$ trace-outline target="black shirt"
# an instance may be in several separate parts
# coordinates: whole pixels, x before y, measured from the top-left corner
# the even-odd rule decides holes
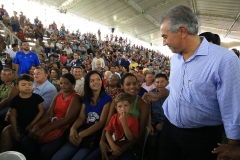
[[[33,93],[32,92],[32,96],[28,98],[22,98],[18,95],[13,98],[10,103],[10,107],[16,109],[17,117],[17,126],[22,129],[26,128],[26,126],[30,124],[32,122],[39,112],[38,105],[42,102],[44,101],[42,97],[40,95]]]

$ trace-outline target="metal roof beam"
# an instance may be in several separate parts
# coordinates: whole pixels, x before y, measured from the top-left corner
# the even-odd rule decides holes
[[[69,9],[78,3],[82,1],[83,0],[67,0],[63,2],[59,7],[59,9],[65,10]]]
[[[197,14],[196,1],[197,0],[191,0],[191,2],[194,14]]]
[[[235,19],[235,20],[229,28],[226,33],[224,37],[225,39],[226,37],[233,27],[238,20],[240,16],[240,12]]]
[[[139,18],[144,16],[150,20],[152,23],[154,20],[154,24],[158,27],[160,27],[160,24],[155,20],[151,17],[148,16],[150,16],[149,13],[150,12],[152,11],[161,9],[174,2],[179,1],[183,1],[181,0],[161,0],[161,2],[155,5],[144,11],[143,9],[134,2],[131,0],[124,0],[127,2],[134,8],[140,12],[139,14],[134,15],[127,19],[121,21],[117,24],[115,26],[123,24],[125,24],[136,18]]]
[[[225,33],[229,30],[226,29],[223,29],[211,27],[204,26],[200,26],[200,28],[207,29],[208,30],[215,31],[221,33]],[[240,34],[240,31],[229,31],[229,33]]]
[[[229,22],[231,22],[236,18],[232,17],[231,17],[219,15],[204,14],[197,14],[198,18],[211,20],[215,20]],[[240,22],[239,18],[236,22]]]
[[[132,0],[124,0],[139,12],[151,22],[158,27],[160,27],[159,23],[150,15],[146,12],[144,11],[146,10],[144,10],[136,3]]]

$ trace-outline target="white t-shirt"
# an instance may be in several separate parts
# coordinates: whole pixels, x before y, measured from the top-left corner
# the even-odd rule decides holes
[[[12,59],[14,59],[16,55],[17,52],[15,52],[10,48],[6,50],[6,53],[9,54]]]
[[[69,49],[65,48],[64,51],[66,51],[67,55],[74,53],[73,52],[71,48],[69,46]]]
[[[84,77],[80,78],[82,79],[77,79],[76,82],[74,90],[79,93],[81,93],[81,92],[84,87]]]
[[[49,47],[49,44],[47,43],[48,42],[44,43],[44,47],[47,48],[54,48],[54,44],[52,42]]]
[[[56,43],[56,47],[62,50],[62,44],[60,43]]]

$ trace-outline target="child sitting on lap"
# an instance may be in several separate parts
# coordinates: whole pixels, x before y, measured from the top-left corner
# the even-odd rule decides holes
[[[116,106],[115,106],[118,113],[113,115],[110,120],[108,125],[107,125],[105,129],[106,131],[106,138],[110,147],[112,151],[112,155],[120,155],[121,151],[120,147],[126,143],[135,139],[138,135],[138,119],[130,113],[131,107],[131,102],[129,98],[125,93],[118,95],[116,99],[115,97]]]

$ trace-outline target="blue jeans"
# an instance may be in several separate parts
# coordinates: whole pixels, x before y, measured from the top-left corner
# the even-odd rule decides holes
[[[55,140],[44,144],[40,144],[28,136],[24,137],[21,143],[22,147],[21,146],[22,152],[25,155],[27,160],[51,160],[52,156],[64,145],[67,141],[68,132],[66,132],[63,136]]]
[[[74,160],[83,160],[91,151],[90,149],[86,148],[80,148],[71,144],[70,142],[67,142],[64,146],[57,151],[52,158],[52,160],[71,160],[69,159]]]

